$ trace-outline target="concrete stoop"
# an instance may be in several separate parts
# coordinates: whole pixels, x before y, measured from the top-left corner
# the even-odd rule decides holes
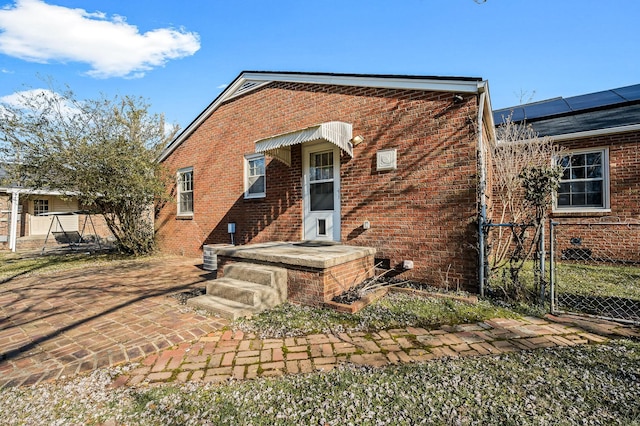
[[[240,317],[248,316],[269,309],[282,303],[287,300],[287,270],[279,267],[240,262],[225,265],[222,277],[208,283],[206,287],[206,294],[188,300],[187,305],[208,311],[228,319],[234,320]]]

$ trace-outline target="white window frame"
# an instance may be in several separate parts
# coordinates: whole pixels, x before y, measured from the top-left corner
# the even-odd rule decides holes
[[[244,198],[247,199],[263,198],[266,197],[266,160],[264,154],[248,154],[244,156]],[[258,194],[257,192],[251,193],[249,192],[251,185],[250,179],[257,177],[263,177],[264,185],[264,190]],[[256,174],[252,175],[251,162],[262,159],[263,163],[263,174]]]
[[[609,157],[609,149],[606,147],[596,147],[592,148],[569,150],[562,155],[562,157],[558,157],[554,160],[558,165],[561,159],[569,155],[578,154],[601,153],[602,157],[602,207],[575,206],[558,206],[557,201],[557,193],[554,198],[553,209],[554,213],[590,212],[610,212],[610,190]],[[570,179],[563,182],[577,181],[573,179]]]
[[[187,167],[178,170],[176,175],[177,189],[177,215],[183,217],[192,217],[194,213],[194,207],[193,186],[194,180],[193,171],[193,167]],[[184,192],[191,193],[191,211],[181,211],[182,204],[181,199]],[[183,176],[188,173],[192,174],[191,175],[191,189],[187,191],[183,190]]]

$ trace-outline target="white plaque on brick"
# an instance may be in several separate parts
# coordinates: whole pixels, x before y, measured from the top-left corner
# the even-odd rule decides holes
[[[377,152],[377,171],[394,170],[397,168],[397,149],[388,149],[386,150],[381,150]]]

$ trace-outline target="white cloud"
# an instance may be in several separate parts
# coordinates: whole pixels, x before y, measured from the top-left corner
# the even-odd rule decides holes
[[[167,61],[193,55],[200,47],[198,34],[181,29],[161,28],[141,33],[136,26],[128,24],[124,17],[116,15],[109,18],[102,12],[88,12],[83,9],[74,9],[48,4],[40,0],[16,0],[15,5],[0,9],[0,53],[34,62],[46,63],[50,61],[71,61],[88,63],[91,67],[87,74],[98,78],[119,77],[134,78],[143,76],[145,72],[159,66],[163,66]]]
[[[222,85],[218,85],[217,88],[218,89],[224,89],[229,85],[227,84],[220,84]]]
[[[58,109],[63,116],[71,116],[80,112],[79,109],[74,106],[66,100],[59,94],[51,90],[39,88],[37,89],[31,89],[18,92],[8,95],[0,97],[0,106],[6,114],[6,109],[2,106],[3,104],[15,108],[38,109],[54,103],[58,106]]]

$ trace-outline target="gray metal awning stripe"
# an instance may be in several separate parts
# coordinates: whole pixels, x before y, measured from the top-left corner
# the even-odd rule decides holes
[[[290,166],[291,164],[291,146],[304,143],[324,140],[336,145],[352,157],[353,157],[353,147],[351,142],[352,136],[352,125],[349,123],[334,121],[324,123],[293,132],[274,136],[256,141],[255,144],[257,153],[263,153],[280,161]]]

